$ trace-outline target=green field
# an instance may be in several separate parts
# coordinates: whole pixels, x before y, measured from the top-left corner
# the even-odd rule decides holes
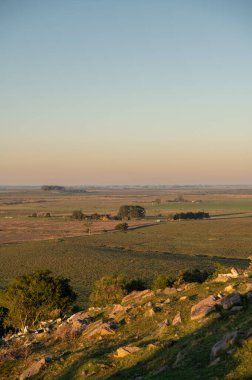
[[[26,273],[36,269],[51,269],[54,273],[69,277],[80,297],[78,302],[85,303],[94,281],[103,275],[115,273],[123,273],[129,278],[141,278],[150,283],[155,275],[159,273],[170,273],[176,275],[181,269],[196,268],[212,268],[216,262],[222,262],[227,265],[246,266],[248,262],[248,256],[252,255],[252,198],[250,190],[245,191],[223,190],[183,189],[183,194],[187,202],[166,202],[175,198],[177,191],[170,191],[162,189],[92,189],[86,194],[65,194],[45,192],[38,190],[0,192],[0,221],[10,220],[31,220],[26,217],[33,212],[49,212],[57,214],[57,218],[52,218],[50,223],[58,222],[75,209],[81,209],[85,212],[107,212],[116,213],[121,204],[139,204],[145,207],[148,215],[157,216],[158,214],[167,215],[173,212],[201,210],[210,212],[211,216],[220,216],[214,220],[161,222],[158,226],[146,227],[125,233],[120,232],[78,237],[4,244],[0,244],[0,286],[4,286],[16,275]],[[160,206],[154,202],[157,197],[161,199]],[[42,223],[44,219],[36,218],[36,223]],[[191,203],[199,198],[202,203]]]
[[[94,281],[103,275],[115,273],[125,273],[128,278],[142,278],[149,283],[157,273],[170,273],[176,275],[179,270],[191,268],[211,268],[215,262],[221,262],[227,265],[246,266],[248,262],[247,257],[252,254],[252,238],[251,234],[252,220],[243,220],[239,221],[228,221],[230,220],[212,221],[170,222],[125,233],[120,232],[74,238],[6,244],[0,246],[0,255],[1,265],[0,270],[1,286],[5,285],[16,275],[26,273],[36,269],[51,269],[54,273],[69,277],[80,296],[79,302],[85,302]]]

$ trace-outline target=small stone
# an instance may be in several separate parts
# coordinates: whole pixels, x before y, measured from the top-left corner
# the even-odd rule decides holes
[[[174,318],[172,322],[172,325],[175,326],[176,326],[182,323],[181,316],[180,312],[178,312]]]
[[[187,299],[187,296],[183,296],[179,298],[179,301],[183,301]]]

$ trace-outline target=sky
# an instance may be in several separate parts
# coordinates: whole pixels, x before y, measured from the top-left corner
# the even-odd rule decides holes
[[[54,184],[70,185],[153,184],[252,184],[252,2],[247,0],[12,0],[0,0],[0,185],[31,185]]]

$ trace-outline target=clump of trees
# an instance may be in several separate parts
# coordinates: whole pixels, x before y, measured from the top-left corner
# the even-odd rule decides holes
[[[121,206],[118,212],[117,217],[120,219],[128,219],[126,220],[135,219],[140,219],[144,218],[146,213],[144,207],[137,205],[124,205],[122,206]]]
[[[59,191],[65,191],[65,187],[64,186],[54,185],[44,185],[40,188],[45,191],[50,191],[54,190]]]
[[[16,277],[14,281],[5,291],[1,293],[0,301],[2,306],[6,312],[4,319],[4,325],[17,329],[24,330],[25,326],[36,326],[39,321],[53,317],[61,316],[70,311],[73,303],[76,300],[77,296],[70,285],[69,279],[62,277],[53,277],[50,271],[46,270],[42,271],[38,271],[25,275]]]
[[[185,212],[180,213],[176,213],[173,217],[174,220],[178,220],[181,219],[185,220],[192,219],[203,219],[208,218],[210,217],[209,213],[203,212],[204,211],[201,211],[197,212],[189,212],[183,213]]]

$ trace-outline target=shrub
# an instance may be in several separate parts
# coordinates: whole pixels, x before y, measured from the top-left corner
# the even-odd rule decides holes
[[[147,285],[146,284],[143,280],[139,279],[135,279],[127,283],[125,287],[127,292],[127,293],[131,293],[133,291],[141,291],[147,289]]]
[[[90,305],[95,306],[100,306],[102,307],[116,303],[120,303],[122,299],[126,293],[126,284],[125,277],[121,275],[116,276],[107,276],[103,277],[95,283],[94,287],[89,299],[90,301]]]
[[[82,220],[84,216],[84,215],[81,210],[74,210],[72,213],[72,218],[76,220]]]
[[[128,224],[126,223],[120,223],[115,226],[115,230],[126,231],[128,230]]]
[[[33,212],[31,216],[32,217],[37,217],[38,216],[36,212]]]
[[[17,329],[24,329],[25,326],[35,326],[40,320],[50,318],[57,311],[58,316],[62,315],[71,310],[72,303],[76,300],[76,294],[72,289],[67,278],[59,277],[52,277],[50,271],[39,271],[25,275],[16,277],[13,284],[10,285],[2,294],[2,305],[8,309],[8,314],[5,320],[5,324],[12,326]]]
[[[154,290],[167,288],[165,287],[171,287],[174,283],[175,282],[174,278],[170,275],[160,274],[162,275],[158,275],[153,281],[152,286],[153,291]]]
[[[183,272],[178,276],[177,283],[184,283],[182,282],[190,283],[195,282],[199,283],[203,283],[209,277],[210,273],[206,271],[202,271],[198,269],[195,269],[191,270],[187,270]]]
[[[48,211],[45,215],[45,217],[51,217],[51,215]]]

